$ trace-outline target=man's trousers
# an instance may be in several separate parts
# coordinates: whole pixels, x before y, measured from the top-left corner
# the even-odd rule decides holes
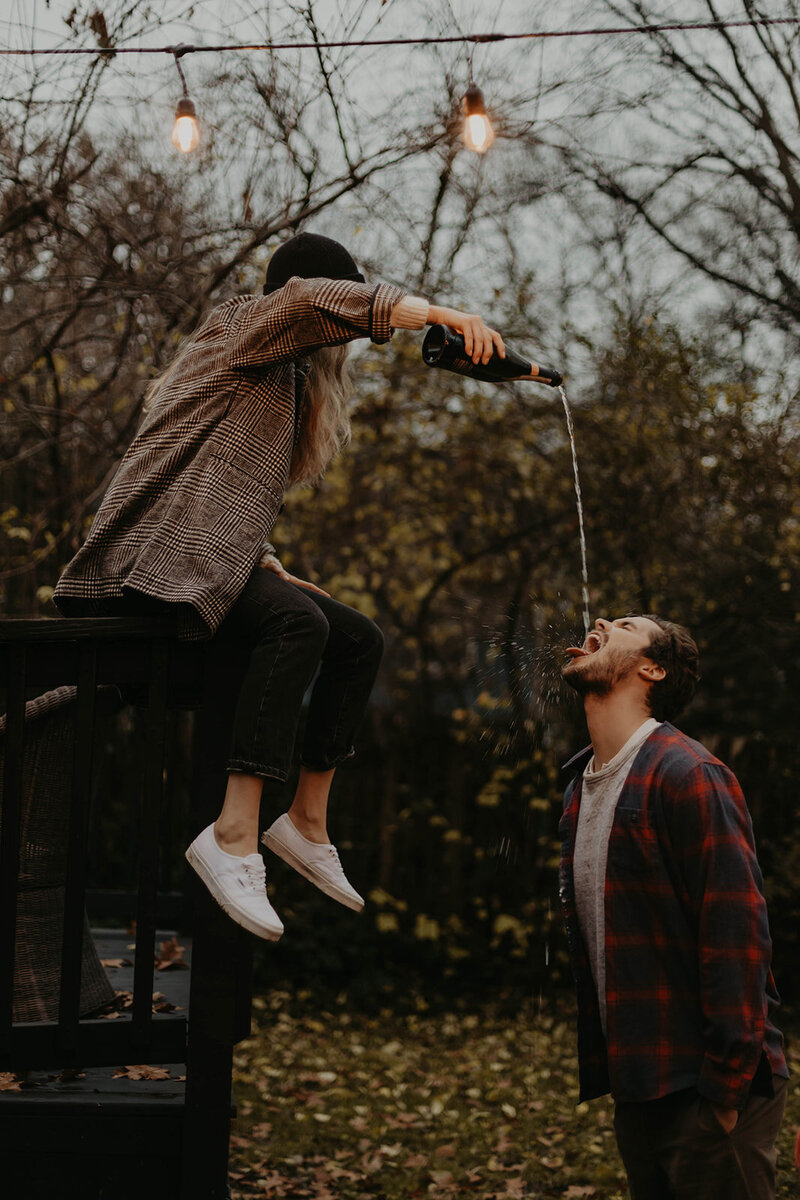
[[[617,1141],[627,1174],[632,1200],[773,1200],[775,1192],[776,1141],[786,1101],[787,1080],[774,1077],[775,1097],[751,1095],[731,1134],[725,1133],[710,1104],[692,1088],[645,1103],[616,1103],[614,1123]]]

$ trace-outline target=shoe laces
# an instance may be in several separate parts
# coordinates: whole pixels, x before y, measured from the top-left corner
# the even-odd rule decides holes
[[[266,874],[265,867],[260,855],[251,855],[244,859],[241,867],[243,884],[249,890],[256,894],[264,894],[266,887]]]
[[[328,848],[328,853],[333,862],[333,864],[341,870],[342,867],[337,848],[334,844],[329,844]]]

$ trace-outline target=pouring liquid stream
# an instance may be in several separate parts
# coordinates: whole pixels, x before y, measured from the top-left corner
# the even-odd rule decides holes
[[[579,530],[581,558],[583,616],[585,636],[589,634],[590,626],[587,555],[582,495],[573,423],[571,412],[563,386],[558,386],[564,409],[570,442]]]

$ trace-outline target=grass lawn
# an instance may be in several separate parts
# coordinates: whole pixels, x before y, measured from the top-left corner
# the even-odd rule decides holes
[[[613,1135],[610,1099],[577,1106],[577,1070],[571,1001],[566,996],[524,1004],[512,1015],[490,1008],[456,1013],[366,1016],[336,1008],[316,1016],[292,1013],[288,994],[272,993],[267,1000],[257,1000],[253,1036],[236,1049],[236,1092],[239,1114],[233,1126],[231,1173],[233,1200],[251,1197],[398,1200],[426,1197],[525,1198],[548,1197],[623,1200],[628,1194]],[[792,1162],[794,1132],[800,1123],[800,1049],[793,1049],[793,1075],[780,1149],[778,1197],[797,1196],[797,1178]]]

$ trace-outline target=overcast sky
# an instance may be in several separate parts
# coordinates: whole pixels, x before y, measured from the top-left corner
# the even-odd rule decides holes
[[[643,84],[642,40],[633,36],[497,43],[475,47],[472,66],[475,78],[484,88],[488,105],[507,106],[507,116],[534,121],[552,141],[570,139],[585,126],[585,113],[601,99],[608,102],[605,114],[592,118],[593,147],[610,161],[627,156],[642,110],[620,113],[626,94],[634,95]],[[567,0],[555,7],[547,0],[498,0],[492,6],[473,0],[316,0],[314,10],[322,36],[363,38],[499,31],[509,33],[604,26],[619,23],[599,1]],[[394,102],[429,106],[442,97],[446,73],[466,88],[470,73],[470,48],[458,44],[437,49],[373,48],[331,51],[330,64],[346,73],[359,126],[368,132],[371,113]],[[297,40],[303,30],[291,3],[266,4],[259,0],[154,0],[121,45],[151,47],[187,42],[197,45],[253,41]],[[172,58],[166,55],[118,56],[103,74],[101,100],[90,116],[90,127],[121,132],[133,127],[152,136],[155,150],[167,164],[174,155],[168,139],[181,84]],[[0,38],[12,47],[95,46],[97,41],[81,20],[99,7],[113,26],[114,14],[130,6],[127,0],[0,0]],[[535,265],[542,288],[554,287],[575,235],[574,216],[555,199],[550,208],[540,202],[519,213],[519,259]],[[35,79],[34,97],[47,120],[58,120],[57,100],[71,97],[84,59],[59,57],[7,58],[0,60],[0,94],[7,99],[26,94]],[[210,84],[211,74],[242,59],[234,53],[186,55],[182,60],[190,91],[209,135],[222,126],[221,111],[226,96]],[[687,312],[710,293],[683,264],[652,243],[650,255],[633,264],[650,285],[668,280],[676,311]],[[461,250],[458,264],[464,296],[488,297],[485,264],[493,249],[489,232],[476,228],[472,241]],[[370,222],[376,239],[364,248],[399,278],[405,241],[401,226],[393,227],[388,205]],[[396,185],[406,193],[397,203],[420,206],[420,227],[433,191],[424,171],[434,180],[439,166],[435,161],[411,165]],[[664,20],[707,18],[702,0],[663,0],[657,11]],[[499,139],[485,163],[486,178],[518,167],[513,142]],[[313,51],[280,51],[280,62],[310,79],[318,69]],[[344,237],[364,240],[363,219],[354,209],[352,217],[338,215]],[[698,32],[690,35],[694,46],[715,49],[721,42],[714,33]],[[720,0],[717,11],[726,18],[743,15],[740,2]],[[613,63],[613,92],[604,93],[598,82]],[[593,298],[579,318],[589,325],[598,309]],[[77,5],[78,18],[72,31],[65,22]],[[267,52],[249,51],[252,61],[268,60]],[[681,101],[677,80],[673,100]]]

